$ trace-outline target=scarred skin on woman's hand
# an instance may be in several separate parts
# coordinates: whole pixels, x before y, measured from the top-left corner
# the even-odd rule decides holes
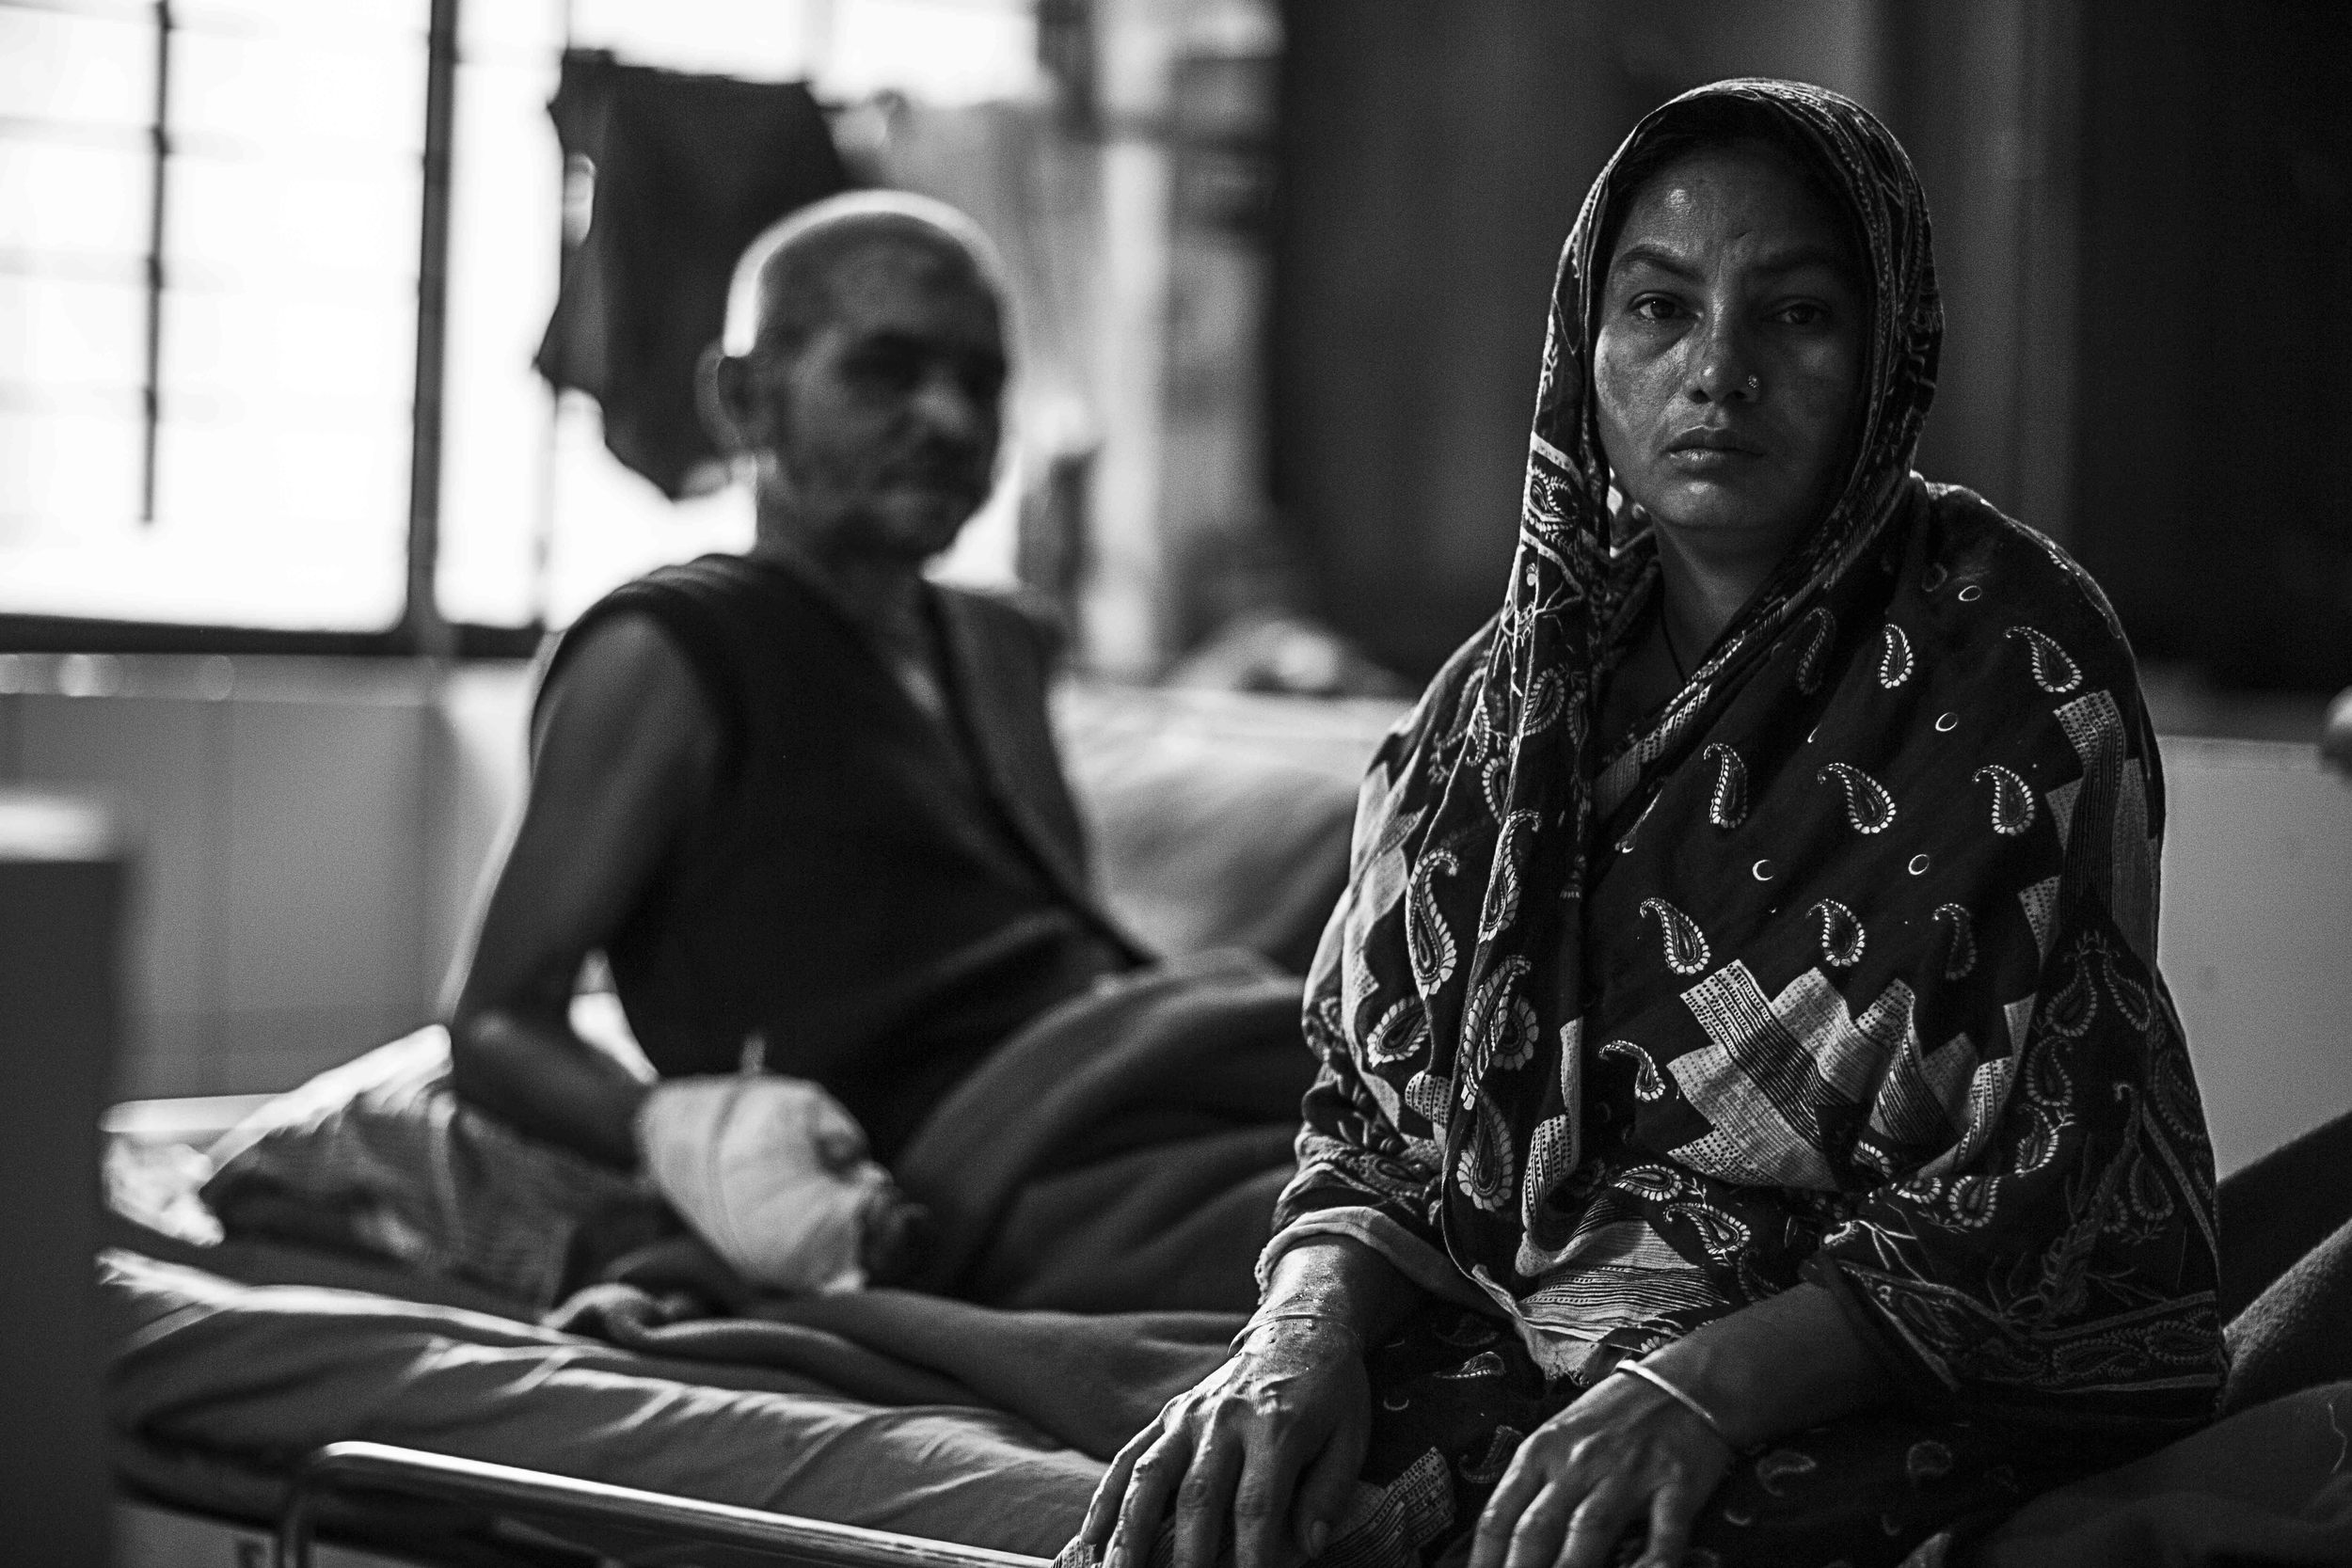
[[[1372,1393],[1362,1354],[1403,1323],[1424,1294],[1370,1248],[1349,1239],[1314,1237],[1289,1249],[1275,1263],[1260,1315],[1228,1363],[1170,1403],[1114,1457],[1079,1532],[1106,1568],[1146,1568],[1158,1528],[1173,1509],[1175,1568],[1217,1568],[1230,1531],[1238,1568],[1292,1568],[1327,1546],[1368,1450]],[[1665,1390],[1629,1375],[1608,1376],[1523,1441],[1478,1525],[1469,1568],[1593,1568],[1608,1562],[1629,1528],[1647,1531],[1641,1568],[1678,1568],[1699,1511],[1729,1470],[1735,1449],[1876,1404],[1888,1395],[1883,1374],[1827,1290],[1806,1282],[1742,1307],[1642,1358],[1723,1424],[1729,1440]]]
[[[1108,1568],[1146,1568],[1161,1523],[1173,1510],[1175,1568],[1217,1568],[1230,1531],[1238,1568],[1290,1568],[1322,1551],[1346,1503],[1368,1449],[1371,1391],[1363,1353],[1404,1320],[1422,1293],[1370,1247],[1343,1236],[1313,1236],[1287,1248],[1272,1264],[1259,1313],[1225,1365],[1170,1403],[1117,1454],[1096,1491],[1079,1534]]]
[[[1881,1403],[1889,1394],[1884,1374],[1827,1291],[1806,1282],[1735,1311],[1642,1358],[1642,1364],[1693,1398],[1722,1424],[1729,1441],[1690,1408],[1649,1382],[1623,1373],[1606,1377],[1523,1442],[1479,1521],[1469,1568],[1585,1568],[1609,1563],[1629,1528],[1645,1528],[1647,1540],[1638,1568],[1678,1568],[1701,1509],[1730,1469],[1736,1449]]]
[[[1646,1544],[1636,1568],[1678,1568],[1698,1511],[1724,1476],[1735,1457],[1732,1449],[1693,1414],[1662,1392],[1629,1376],[1608,1377],[1522,1442],[1479,1521],[1469,1568],[1592,1568],[1613,1563],[1618,1544],[1631,1527],[1646,1525]]]
[[[1108,1568],[1143,1568],[1163,1518],[1173,1502],[1175,1568],[1216,1568],[1230,1520],[1238,1568],[1290,1568],[1321,1551],[1363,1463],[1370,1432],[1369,1385],[1356,1336],[1339,1322],[1308,1319],[1263,1322],[1250,1332],[1235,1355],[1203,1382],[1172,1401],[1120,1451],[1099,1486],[1080,1532]]]

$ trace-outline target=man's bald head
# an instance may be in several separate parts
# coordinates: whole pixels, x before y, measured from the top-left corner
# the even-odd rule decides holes
[[[1003,295],[993,249],[968,218],[934,201],[896,193],[861,193],[813,205],[771,230],[746,252],[736,273],[722,352],[709,356],[703,379],[706,416],[726,448],[748,460],[754,471],[760,533],[817,559],[858,558],[909,573],[946,546],[991,492],[1001,438],[1006,364]]]
[[[907,193],[868,191],[837,196],[802,209],[764,231],[744,252],[733,274],[722,343],[723,353],[741,357],[763,346],[792,354],[836,314],[842,289],[855,286],[859,274],[880,269],[901,276],[919,275],[934,287],[974,289],[1001,312],[1004,299],[1001,261],[987,236],[968,216],[945,203]]]

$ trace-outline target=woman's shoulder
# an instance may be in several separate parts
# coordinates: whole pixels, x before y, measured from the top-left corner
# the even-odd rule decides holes
[[[1485,680],[1490,652],[1504,617],[1500,613],[1490,617],[1452,653],[1430,680],[1415,703],[1397,718],[1375,753],[1375,762],[1393,772],[1409,757],[1449,749],[1463,738],[1489,696]],[[1489,711],[1490,721],[1500,717]]]
[[[1962,485],[1926,483],[1923,527],[1913,552],[1919,564],[1917,590],[1932,610],[1976,623],[1987,635],[2026,642],[2030,650],[2071,657],[2095,683],[2137,687],[2137,665],[2120,619],[2091,574],[2051,536],[1999,511],[1980,495]]]

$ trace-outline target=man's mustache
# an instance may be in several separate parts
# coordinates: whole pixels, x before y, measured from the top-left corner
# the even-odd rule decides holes
[[[879,482],[930,486],[967,487],[987,483],[992,473],[986,453],[977,446],[934,446],[888,461],[875,471]]]

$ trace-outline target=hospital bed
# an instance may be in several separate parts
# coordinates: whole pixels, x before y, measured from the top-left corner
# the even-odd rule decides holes
[[[129,1262],[156,1308],[158,1387],[141,1386],[148,1437],[119,1448],[122,1480],[142,1529],[214,1528],[253,1560],[269,1528],[283,1560],[298,1560],[310,1537],[405,1555],[370,1560],[521,1564],[789,1560],[844,1568],[1010,1568],[1052,1555],[1073,1529],[1098,1466],[1003,1416],[971,1409],[875,1410],[781,1376],[630,1363],[628,1354],[500,1318],[454,1289],[441,1301],[408,1300],[415,1288],[352,1259],[246,1247],[227,1275],[195,1271],[206,1259],[151,1241]],[[1369,704],[1332,713],[1169,695],[1153,704],[1083,705],[1063,714],[1073,773],[1090,811],[1115,898],[1166,945],[1210,945],[1235,933],[1293,958],[1342,875],[1354,778],[1391,711]],[[2240,964],[2222,945],[2247,929],[2236,901],[2258,888],[2272,930],[2342,932],[2345,924],[2314,908],[2307,920],[2279,921],[2280,897],[2341,898],[2346,815],[2297,749],[2168,742],[2175,810],[2165,951],[2195,1037],[2209,1053],[2218,1032],[2200,1025],[2212,967]],[[119,1107],[109,1124],[119,1146],[197,1141],[249,1106],[232,1098]],[[2227,1167],[2278,1138],[2247,1107],[2229,1061],[2201,1060]],[[1251,800],[1275,840],[1222,865],[1185,858],[1186,847],[1229,838]],[[2296,857],[2328,860],[2332,872],[2263,859],[2286,829],[2245,808],[2249,800],[2298,818]],[[224,1459],[157,1440],[199,1429],[267,1439]],[[510,1410],[485,1436],[462,1417],[501,1405],[543,1408],[543,1431]],[[769,1451],[825,1457],[783,1478],[755,1476]],[[2352,1102],[2337,1085],[2306,1085],[2303,1112]],[[364,1406],[378,1445],[349,1446],[350,1415]],[[175,1360],[160,1351],[173,1334],[212,1348]],[[387,1395],[405,1366],[428,1381],[410,1397]],[[483,1388],[528,1390],[528,1397],[483,1402]],[[307,1386],[289,1369],[327,1374]]]
[[[247,1094],[118,1104],[105,1118],[111,1180],[149,1226],[114,1214],[106,1234],[109,1301],[135,1318],[109,1330],[123,1346],[112,1369],[122,1568],[184,1561],[247,1562],[279,1526],[281,1556],[316,1529],[325,1556],[360,1546],[402,1560],[487,1563],[710,1560],[687,1550],[720,1546],[849,1568],[1004,1567],[1054,1554],[1073,1530],[1100,1466],[997,1411],[874,1408],[782,1372],[670,1364],[517,1321],[510,1305],[452,1279],[427,1283],[365,1258],[243,1240],[204,1246],[167,1218],[193,1204],[202,1148],[267,1098]],[[1207,692],[1101,693],[1066,692],[1057,717],[1109,902],[1124,922],[1163,953],[1241,945],[1303,967],[1344,875],[1356,785],[1372,748],[1400,709],[1392,702],[1311,703]],[[665,1540],[629,1529],[628,1510],[653,1509]]]
[[[762,1512],[373,1443],[347,1442],[324,1447],[303,1463],[294,1474],[276,1541],[275,1568],[313,1568],[314,1514],[330,1491],[476,1506],[505,1514],[662,1541],[676,1548],[711,1548],[803,1568],[1045,1568],[1049,1560]]]

